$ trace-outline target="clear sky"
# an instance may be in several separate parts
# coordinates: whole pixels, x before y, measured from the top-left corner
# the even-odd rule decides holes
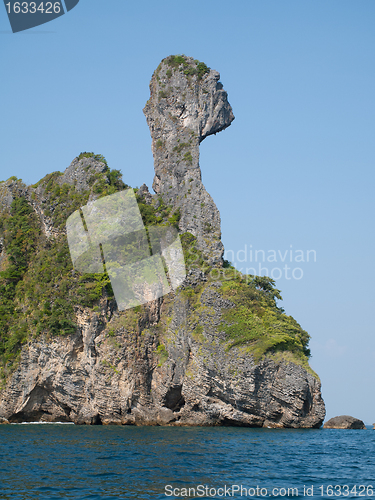
[[[82,150],[104,154],[111,168],[122,169],[124,181],[132,186],[152,185],[153,171],[150,135],[142,110],[149,96],[148,81],[161,59],[171,54],[185,53],[219,71],[236,118],[227,130],[202,142],[200,160],[204,184],[221,211],[223,239],[229,257],[239,268],[262,267],[273,273],[284,299],[282,306],[311,334],[312,366],[322,379],[322,392],[327,408],[327,418],[345,413],[375,423],[374,373],[375,369],[374,274],[375,47],[375,1],[319,0],[168,1],[82,0],[67,14],[47,24],[15,35],[11,33],[5,9],[0,8],[1,113],[0,118],[1,155],[0,180],[16,175],[31,184],[55,169],[63,171]]]

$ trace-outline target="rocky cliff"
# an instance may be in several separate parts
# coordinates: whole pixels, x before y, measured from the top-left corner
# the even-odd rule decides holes
[[[179,227],[188,275],[179,289],[159,299],[123,312],[118,311],[108,276],[104,274],[84,274],[73,271],[66,238],[65,223],[70,214],[89,202],[127,188],[118,171],[110,170],[102,156],[87,152],[79,155],[64,173],[53,172],[32,187],[15,178],[0,183],[0,345],[2,385],[0,397],[0,418],[13,422],[41,420],[48,421],[70,421],[83,424],[238,425],[264,427],[320,427],[325,415],[319,380],[308,364],[308,335],[297,322],[276,305],[280,294],[270,279],[242,275],[222,260],[223,249],[220,238],[220,214],[202,183],[199,162],[199,143],[206,137],[227,127],[233,121],[233,114],[217,73],[198,61],[182,56],[171,56],[162,61],[151,80],[151,96],[144,110],[151,132],[155,165],[154,196],[143,186],[135,193],[145,225],[171,225]]]
[[[223,247],[221,242],[220,215],[214,202],[203,185],[199,163],[199,144],[208,136],[221,131],[228,127],[234,119],[233,113],[223,86],[219,80],[220,76],[218,72],[208,68],[205,64],[188,57],[178,56],[170,56],[162,61],[153,75],[150,84],[150,98],[144,109],[151,134],[155,173],[153,188],[156,193],[161,195],[163,202],[180,210],[181,216],[178,226],[182,232],[189,232],[197,237],[198,245],[210,263],[218,263],[222,261]]]

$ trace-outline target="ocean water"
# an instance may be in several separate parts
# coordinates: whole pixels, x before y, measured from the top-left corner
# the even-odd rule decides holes
[[[233,428],[228,427],[202,428],[90,426],[21,424],[0,426],[0,498],[12,500],[67,499],[112,499],[245,498],[284,497],[289,498],[370,498],[375,497],[375,430],[304,430]]]

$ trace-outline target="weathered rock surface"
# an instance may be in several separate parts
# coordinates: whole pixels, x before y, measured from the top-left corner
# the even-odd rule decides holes
[[[323,427],[327,429],[366,429],[364,422],[358,419],[351,416],[345,415],[337,416],[332,418],[325,423]]]
[[[14,199],[18,197],[24,197],[31,205],[41,221],[43,230],[47,237],[50,238],[58,235],[58,231],[53,226],[52,219],[44,213],[47,207],[42,204],[47,201],[44,194],[44,189],[40,186],[34,188],[30,186],[27,186],[20,180],[8,180],[7,182],[0,184],[0,210],[9,209]],[[48,210],[54,210],[54,206],[48,206]],[[0,249],[0,265],[1,263],[1,247]]]
[[[0,416],[11,422],[32,421],[72,421],[78,424],[194,425],[233,425],[263,427],[319,427],[324,419],[325,411],[318,380],[296,364],[277,363],[267,358],[256,366],[247,352],[236,348],[226,351],[215,326],[219,324],[221,307],[227,305],[215,290],[219,283],[207,286],[202,301],[211,310],[208,316],[203,315],[198,319],[206,326],[197,339],[188,300],[180,294],[166,299],[163,304],[155,303],[150,304],[146,315],[138,320],[137,334],[131,331],[104,300],[101,311],[96,313],[85,310],[76,310],[80,330],[70,338],[37,339],[23,349],[20,364],[2,395],[0,405]],[[157,325],[159,314],[163,327],[167,328],[162,351],[158,350],[159,341],[153,325]],[[172,317],[168,328],[164,321]]]
[[[0,210],[9,208],[13,200],[13,195],[11,189],[11,187],[13,183],[12,181],[6,181],[8,182],[4,182],[0,183]]]
[[[78,192],[84,191],[90,189],[90,183],[89,185],[90,178],[96,174],[105,172],[108,166],[102,161],[94,157],[84,157],[80,158],[76,157],[58,180],[59,184],[63,185],[65,183],[75,186]]]
[[[144,111],[151,133],[155,173],[153,188],[156,193],[161,196],[164,202],[180,210],[181,217],[179,227],[182,232],[188,231],[197,237],[199,246],[211,264],[222,264],[223,246],[221,242],[220,215],[215,203],[203,186],[199,161],[199,145],[203,139],[228,127],[235,118],[227,99],[227,94],[219,80],[220,76],[217,71],[207,69],[203,75],[193,74],[197,69],[197,63],[193,58],[183,57],[180,65],[174,55],[162,61],[152,77],[150,85],[150,98],[145,107]]]

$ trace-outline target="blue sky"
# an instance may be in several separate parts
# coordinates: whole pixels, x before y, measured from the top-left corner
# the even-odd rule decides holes
[[[302,279],[277,279],[284,299],[282,306],[311,334],[312,366],[322,378],[322,391],[327,407],[327,418],[340,414],[350,414],[371,423],[375,420],[373,389],[375,358],[375,330],[373,318],[374,242],[375,64],[374,0],[349,1],[345,0],[266,0],[186,2],[165,1],[81,0],[76,8],[58,19],[28,31],[12,35],[5,10],[0,9],[1,113],[0,124],[1,150],[0,179],[16,175],[31,184],[55,169],[63,171],[82,150],[104,154],[112,168],[121,169],[125,182],[131,185],[152,184],[153,170],[150,135],[142,110],[149,96],[148,81],[161,59],[169,54],[185,53],[219,71],[236,119],[227,130],[202,142],[200,160],[203,180],[221,212],[224,247],[235,254],[243,249],[264,250],[267,257],[272,249],[284,256],[286,250],[316,250],[316,262],[289,261],[261,262],[262,267],[302,269]],[[246,263],[237,262],[238,267],[252,267],[249,257]]]

